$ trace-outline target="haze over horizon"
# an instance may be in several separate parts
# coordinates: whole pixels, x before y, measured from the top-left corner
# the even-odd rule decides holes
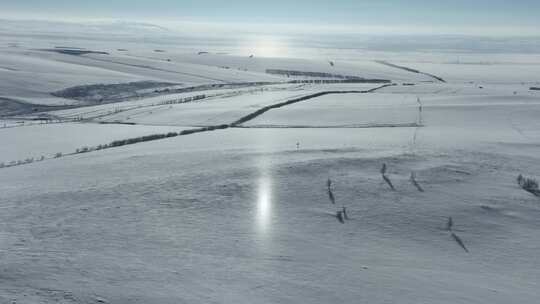
[[[301,0],[292,2],[281,0],[260,3],[245,0],[231,1],[226,3],[216,0],[190,1],[158,0],[151,1],[145,0],[130,1],[128,0],[98,1],[30,0],[24,1],[0,0],[1,11],[0,18],[76,21],[87,20],[120,20],[146,22],[164,25],[190,24],[196,26],[204,24],[208,30],[219,28],[224,24],[232,28],[242,28],[249,24],[253,31],[268,29],[286,31],[309,31],[311,26],[316,25],[316,31],[366,33],[475,34],[490,35],[535,36],[540,34],[540,21],[534,13],[540,9],[540,2],[531,0],[522,0],[510,2],[499,0],[492,1],[482,0],[472,2],[463,0],[448,2],[416,0],[409,1],[395,0],[376,1],[372,0],[357,1],[345,0],[331,2]]]

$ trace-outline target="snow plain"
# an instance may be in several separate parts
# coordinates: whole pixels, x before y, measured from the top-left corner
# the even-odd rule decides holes
[[[11,161],[23,160],[29,158],[39,159],[42,155],[47,158],[51,158],[57,153],[67,154],[74,153],[77,149],[85,147],[93,147],[102,144],[107,144],[115,140],[154,134],[159,133],[175,132],[182,131],[182,128],[175,128],[164,126],[156,126],[154,127],[146,126],[117,125],[84,123],[54,123],[50,124],[37,124],[29,126],[1,129],[2,146],[0,148],[0,154],[3,157],[1,161],[7,163]]]
[[[51,91],[82,85],[150,80],[182,83],[188,86],[235,82],[275,81],[279,84],[159,94],[130,99],[122,102],[63,109],[45,113],[63,123],[23,126],[13,123],[0,130],[0,162],[108,143],[112,140],[225,124],[228,128],[139,143],[0,169],[0,303],[525,303],[538,303],[540,284],[540,199],[517,186],[517,175],[540,178],[540,95],[527,89],[540,75],[521,68],[522,61],[488,69],[439,63],[436,68],[408,60],[401,64],[446,78],[447,84],[361,58],[338,73],[389,79],[398,84],[367,93],[330,94],[272,108],[238,125],[232,123],[265,107],[323,91],[366,91],[380,84],[287,84],[288,78],[263,73],[266,68],[334,72],[326,59],[313,60],[279,59],[173,52],[164,43],[165,54],[131,42],[129,54],[75,56],[38,51],[59,44],[41,36],[22,39],[21,46],[0,49],[2,66],[28,70],[0,72],[2,79],[17,79],[1,85],[2,96],[34,104],[47,103]],[[191,102],[164,105],[159,103],[200,95],[218,95]],[[379,173],[384,163],[396,191],[391,191]],[[5,121],[32,120],[42,113],[3,117]],[[99,50],[114,51],[110,41],[92,42],[83,47],[100,46]],[[341,224],[335,214],[345,206],[350,219]],[[336,205],[330,204],[326,180],[331,179]],[[409,179],[412,171],[425,192],[419,192]],[[79,71],[76,77],[64,77],[67,70]],[[46,61],[51,70],[39,74]],[[468,251],[459,246],[452,234],[457,236]],[[452,232],[447,229],[449,216],[453,221]],[[79,101],[65,100],[66,104],[77,105]],[[84,115],[79,122],[69,120]]]

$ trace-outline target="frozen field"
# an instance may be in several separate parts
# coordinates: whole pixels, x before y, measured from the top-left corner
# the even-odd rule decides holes
[[[273,104],[297,97],[306,95],[305,92],[293,90],[288,91],[268,92],[263,91],[243,93],[236,96],[219,96],[205,101],[188,103],[175,105],[166,105],[159,107],[153,107],[142,109],[136,109],[105,117],[100,120],[109,121],[117,121],[132,122],[140,124],[159,125],[200,126],[227,124],[231,123],[252,112],[267,105]]]
[[[0,177],[3,196],[2,229],[2,297],[7,300],[14,298],[36,303],[61,301],[127,303],[135,301],[164,303],[205,301],[253,303],[296,302],[299,296],[308,302],[322,303],[337,300],[348,303],[367,300],[377,303],[399,300],[405,303],[432,301],[440,303],[504,303],[518,298],[522,303],[534,303],[537,298],[538,257],[538,199],[522,190],[514,182],[518,173],[534,174],[540,170],[537,157],[531,155],[470,151],[458,144],[459,149],[432,150],[428,144],[411,151],[410,142],[413,134],[399,129],[350,129],[337,135],[336,130],[257,130],[239,129],[189,136],[66,158],[3,170]],[[329,176],[334,182],[337,202],[348,207],[350,220],[343,226],[334,217],[335,208],[328,201],[324,183]],[[460,248],[445,229],[448,215],[453,217],[456,231],[466,244],[469,254]],[[397,192],[389,191],[378,173],[382,162],[388,164]],[[413,169],[426,192],[420,193],[406,180]],[[294,142],[301,140],[301,149],[297,152]]]
[[[178,132],[183,128],[178,128],[162,126],[142,126],[120,125],[93,124],[75,123],[65,123],[63,124],[57,124],[35,125],[3,129],[0,129],[0,137],[2,144],[0,147],[1,162],[9,163],[11,161],[23,160],[27,158],[32,158],[37,159],[43,156],[47,158],[51,158],[57,153],[68,154],[73,153],[79,148],[96,146],[102,144],[107,144],[115,140],[174,131]]]
[[[428,73],[411,72],[359,56],[340,60],[275,58],[220,53],[217,47],[199,55],[200,48],[173,48],[169,42],[160,45],[77,39],[70,41],[20,36],[17,47],[0,47],[0,96],[6,101],[0,127],[0,163],[45,156],[44,160],[0,169],[0,303],[172,303],[480,303],[537,303],[540,296],[540,198],[519,187],[517,175],[540,179],[540,93],[529,88],[540,80],[534,64],[522,69],[524,61],[485,55],[490,64],[448,64],[448,58],[431,63],[408,54],[406,61],[381,55],[385,61]],[[339,80],[338,75],[390,80],[392,84],[382,88],[382,83],[324,83],[320,80]],[[65,44],[110,53],[68,54],[42,50]],[[124,140],[123,145],[77,154],[75,150]],[[175,132],[175,137],[138,142],[129,139]],[[267,69],[320,73],[295,76],[266,73]],[[54,96],[50,93],[83,86],[71,98]],[[335,213],[346,207],[348,219],[341,223]],[[391,190],[381,175],[382,164],[395,190]],[[7,106],[22,109],[15,115],[7,115]],[[329,178],[335,204],[331,204],[327,185]],[[16,38],[5,34],[0,39],[4,43]],[[409,179],[414,171],[416,185]],[[149,80],[158,87],[146,87]]]
[[[331,94],[316,98],[306,102],[300,103],[277,109],[248,122],[245,126],[256,127],[266,126],[271,127],[335,127],[369,127],[386,125],[387,126],[413,125],[419,122],[419,113],[417,99],[414,95],[380,94]]]

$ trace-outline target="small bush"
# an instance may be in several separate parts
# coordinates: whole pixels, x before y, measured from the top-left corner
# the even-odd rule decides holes
[[[518,185],[523,189],[537,196],[540,196],[540,191],[538,182],[536,179],[532,178],[525,177],[520,174],[517,179]]]
[[[449,217],[446,225],[446,230],[451,231],[452,231],[453,225],[453,221],[452,217]]]
[[[386,163],[383,163],[382,167],[380,171],[381,174],[384,175],[385,175],[387,170],[387,166]]]
[[[59,158],[63,156],[63,154],[59,152],[55,154],[54,157],[55,158]]]
[[[84,146],[84,147],[76,149],[76,153],[85,153],[90,151],[90,148],[86,146]]]
[[[523,186],[521,186],[525,189],[530,190],[539,190],[539,186],[538,181],[537,181],[534,179],[526,178],[524,181]]]

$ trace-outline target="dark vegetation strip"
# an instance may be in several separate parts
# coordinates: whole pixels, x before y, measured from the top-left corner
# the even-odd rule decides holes
[[[68,49],[56,47],[55,49],[38,49],[38,51],[53,52],[59,53],[62,54],[79,56],[84,55],[90,54],[109,55],[109,53],[107,52],[100,51],[86,50],[78,48],[72,48]]]
[[[413,73],[415,73],[425,75],[435,79],[441,82],[446,83],[446,81],[442,78],[438,76],[428,73],[420,71],[416,69],[411,68],[404,66],[399,65],[390,63],[390,62],[380,60],[376,60],[377,63],[391,67],[407,71]]]
[[[266,73],[269,74],[280,75],[289,77],[293,76],[294,77],[301,77],[324,78],[332,78],[342,80],[346,80],[362,82],[385,83],[390,82],[389,80],[379,79],[367,79],[362,77],[337,74],[328,73],[324,72],[314,72],[293,70],[273,69],[266,69]]]
[[[0,118],[9,118],[15,116],[27,114],[32,113],[37,113],[60,110],[76,108],[78,106],[52,105],[47,105],[33,104],[23,101],[4,97],[0,97]]]
[[[198,128],[194,129],[184,130],[180,132],[171,132],[163,134],[156,134],[138,137],[127,139],[114,141],[105,147],[108,148],[119,147],[121,146],[157,140],[174,137],[194,134],[204,132],[211,131],[228,128],[230,126],[225,124],[225,125],[210,126],[206,127]]]
[[[201,91],[206,91],[222,89],[229,89],[244,88],[258,86],[266,86],[284,84],[306,84],[310,83],[319,84],[350,83],[391,83],[391,80],[377,79],[312,79],[308,80],[297,80],[274,82],[265,81],[253,82],[243,82],[221,83],[208,84],[177,88],[171,88],[171,86],[179,86],[179,83],[163,83],[147,81],[117,84],[105,84],[76,86],[50,93],[52,96],[88,102],[91,104],[82,106],[87,106],[98,105],[106,103],[113,103],[149,97],[168,95]],[[132,93],[128,96],[121,96],[117,94],[110,94],[110,91],[116,92],[121,91],[130,91],[131,88]],[[95,100],[94,96],[97,92],[101,99]],[[145,89],[154,89],[147,92],[139,92]]]
[[[169,86],[177,86],[182,84],[176,83],[164,83],[144,81],[142,82],[137,82],[118,84],[85,85],[72,87],[51,93],[53,96],[82,101],[91,102],[90,106],[108,103],[114,103],[151,97],[168,95],[201,91],[207,91],[221,89],[229,89],[280,84],[275,82],[243,82],[223,84],[208,84],[193,86],[178,88],[172,88]],[[130,91],[131,88],[132,94],[126,97],[118,96],[107,97],[107,92],[112,90],[116,92],[119,91]],[[103,97],[103,100],[93,100],[91,95],[96,93]],[[146,89],[151,89],[147,92],[139,92]],[[139,85],[143,84],[142,88],[134,86]],[[144,85],[146,83],[149,85]]]

